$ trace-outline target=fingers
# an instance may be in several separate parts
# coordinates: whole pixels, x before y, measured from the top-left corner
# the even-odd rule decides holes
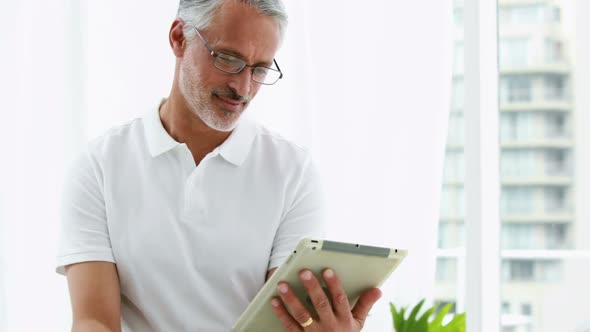
[[[337,317],[344,317],[349,316],[351,311],[350,306],[347,295],[341,284],[339,279],[332,269],[325,269],[322,274],[325,282],[329,290],[333,303],[334,307],[334,311]]]
[[[310,270],[302,270],[299,276],[313,304],[319,319],[314,321],[308,309],[300,301],[288,284],[282,281],[278,285],[277,290],[282,302],[277,298],[272,300],[272,308],[284,327],[290,332],[309,330],[302,327],[308,320],[312,325],[308,329],[315,330],[337,331],[342,330],[357,330],[363,327],[367,316],[372,307],[381,296],[381,292],[378,288],[369,289],[362,294],[353,309],[351,310],[347,295],[342,286],[341,282],[332,269],[327,269],[322,272],[323,279],[327,286],[330,294],[326,294],[319,281]],[[333,299],[330,304],[329,295]]]
[[[325,293],[320,283],[313,273],[309,270],[304,270],[299,275],[302,282],[307,291],[320,320],[329,324],[334,320],[334,313],[330,301],[328,297]]]
[[[308,321],[311,316],[307,309],[300,301],[292,290],[287,283],[281,282],[277,288],[279,295],[283,301],[285,306],[289,309],[292,317],[298,325],[300,325]]]
[[[352,315],[354,319],[358,321],[361,327],[363,326],[366,318],[370,310],[376,301],[378,301],[381,296],[381,292],[378,288],[370,289],[362,294],[359,299],[355,306],[352,310]]]
[[[284,328],[289,332],[298,332],[302,331],[300,325],[289,313],[286,308],[280,300],[274,297],[271,302],[273,310],[279,319]]]

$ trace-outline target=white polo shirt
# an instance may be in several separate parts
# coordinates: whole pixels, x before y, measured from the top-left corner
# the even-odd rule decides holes
[[[165,131],[156,108],[144,118],[110,130],[90,143],[87,150],[74,162],[64,187],[61,237],[56,270],[63,274],[65,265],[88,261],[105,261],[116,263],[121,287],[122,323],[124,331],[228,331],[264,283],[267,270],[280,265],[288,256],[302,237],[321,237],[323,233],[323,206],[317,174],[310,160],[310,153],[244,118],[227,140],[204,158],[197,167],[186,145],[177,142]]]

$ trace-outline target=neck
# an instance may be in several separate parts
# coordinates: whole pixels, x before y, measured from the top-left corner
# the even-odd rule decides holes
[[[220,145],[228,138],[231,132],[222,132],[212,129],[203,122],[200,117],[192,112],[177,89],[173,89],[168,99],[163,102],[160,106],[160,118],[165,129],[174,140],[181,143],[185,143],[192,154],[197,166],[207,154]]]

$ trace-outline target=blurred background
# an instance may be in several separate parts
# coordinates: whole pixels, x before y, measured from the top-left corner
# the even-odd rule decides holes
[[[474,139],[465,132],[465,58],[467,19],[463,1],[443,0],[396,2],[381,0],[354,1],[285,1],[291,22],[282,47],[276,57],[286,75],[276,86],[263,87],[246,114],[311,150],[322,174],[328,198],[329,239],[409,249],[410,255],[383,287],[384,296],[374,308],[366,326],[366,331],[393,331],[388,302],[410,306],[423,299],[453,303],[455,312],[468,311],[465,300],[478,295],[478,290],[466,288],[465,275],[470,268],[465,259],[466,228],[481,220],[466,220],[465,184],[479,179],[466,177],[464,146]],[[88,141],[113,126],[144,115],[169,93],[175,61],[168,45],[168,31],[177,11],[177,1],[118,1],[33,0],[0,3],[0,108],[0,331],[70,330],[71,312],[65,278],[54,273],[58,239],[61,187],[67,166]],[[498,40],[482,40],[498,46],[498,143],[501,199],[497,258],[502,266],[490,288],[499,294],[499,329],[506,332],[590,332],[585,302],[590,296],[590,205],[583,199],[590,196],[590,178],[585,170],[590,168],[590,96],[584,95],[583,87],[590,86],[590,40],[581,32],[590,30],[585,14],[590,13],[590,2],[583,0],[499,0],[497,10]]]
[[[587,16],[590,11],[590,2],[565,0],[498,0],[498,63],[500,178],[500,260],[500,308],[502,332],[590,331],[590,315],[584,302],[590,295],[590,288],[587,283],[590,278],[590,206],[586,201],[590,191],[590,99],[586,90],[590,80],[590,38],[583,33],[590,28]],[[465,183],[471,180],[465,178],[464,146],[467,139],[464,134],[464,90],[464,31],[469,28],[464,21],[464,1],[453,1],[454,33],[453,81],[439,226],[435,298],[454,304],[458,312],[465,311],[465,259],[465,228],[472,220],[465,220]]]

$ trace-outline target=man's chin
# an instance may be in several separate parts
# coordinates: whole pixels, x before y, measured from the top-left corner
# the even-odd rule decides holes
[[[233,115],[229,118],[223,117],[217,117],[214,119],[203,119],[206,125],[212,129],[217,131],[224,132],[229,132],[233,131],[239,122],[240,115]]]

